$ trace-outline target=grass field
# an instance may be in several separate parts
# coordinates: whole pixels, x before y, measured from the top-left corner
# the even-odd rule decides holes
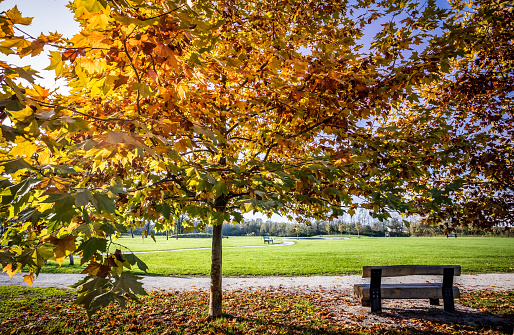
[[[156,241],[155,242],[150,238],[142,239],[140,235],[133,238],[129,236],[125,236],[115,241],[123,246],[120,250],[125,251],[130,250],[133,252],[147,251],[164,250],[171,250],[193,248],[211,248],[211,238],[183,238],[175,239],[175,237],[171,237],[167,240],[165,236],[155,236]],[[223,239],[223,247],[246,246],[252,246],[263,245],[263,238],[259,236],[257,237],[232,237]],[[118,245],[112,244],[111,249],[121,248]]]
[[[228,248],[223,250],[223,275],[228,276],[255,276],[278,275],[290,276],[305,275],[333,275],[360,274],[364,265],[384,265],[407,264],[433,265],[454,264],[461,265],[463,273],[479,273],[514,272],[514,239],[485,237],[461,237],[455,238],[437,237],[359,238],[326,240],[316,239],[298,239],[294,245],[268,247],[263,244],[261,237],[232,237],[223,240],[224,246],[261,246],[244,248]],[[193,275],[208,276],[210,268],[210,249],[136,254],[149,266],[148,275]],[[149,239],[142,243],[141,238],[124,238],[117,241],[126,245],[133,251],[152,250],[165,250],[204,247],[210,247],[210,239],[183,239],[166,241],[162,236],[156,243]],[[73,273],[80,272],[81,266],[69,266],[66,259],[62,267],[51,261],[43,271]],[[282,238],[274,238],[274,243],[280,243]],[[136,269],[134,273],[143,274]]]

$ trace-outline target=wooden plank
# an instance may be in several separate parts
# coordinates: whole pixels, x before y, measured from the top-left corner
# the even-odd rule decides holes
[[[421,283],[417,284],[381,284],[381,299],[443,299],[442,284],[436,283]],[[354,287],[354,294],[361,299],[370,300],[370,284],[356,284]],[[454,298],[460,298],[460,292],[458,287],[453,286],[453,294]]]
[[[422,265],[397,265],[395,266],[364,266],[362,276],[363,278],[367,278],[371,277],[371,269],[382,269],[382,277],[395,277],[399,276],[422,275],[443,275],[444,271],[444,268],[454,268],[454,276],[461,276],[461,266],[459,265],[428,266]]]

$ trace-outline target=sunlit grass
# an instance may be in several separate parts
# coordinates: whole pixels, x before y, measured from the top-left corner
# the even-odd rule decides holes
[[[141,236],[135,235],[133,239],[129,234],[122,237],[114,241],[110,248],[112,252],[116,249],[120,249],[124,251],[130,250],[134,252],[144,251],[169,250],[196,248],[210,248],[212,242],[211,238],[182,238],[176,239],[175,236],[170,236],[168,239],[164,236],[155,236],[156,242],[150,237],[143,239]],[[223,247],[263,245],[263,237],[243,237],[231,236],[227,238],[223,238]],[[281,239],[282,238],[277,238],[277,244]]]
[[[463,237],[453,238],[437,237],[359,238],[327,240],[298,239],[294,245],[278,246],[265,246],[260,237],[231,237],[223,240],[224,246],[253,245],[247,248],[227,248],[223,250],[223,272],[224,276],[307,275],[333,275],[360,274],[364,265],[392,265],[405,264],[438,265],[450,264],[461,265],[463,273],[498,273],[512,272],[514,268],[514,240],[507,238],[477,237]],[[208,276],[210,269],[210,249],[136,254],[149,266],[148,275],[193,275]],[[165,245],[175,244],[176,249],[186,249],[206,246],[210,239],[180,239],[169,242]],[[76,273],[81,271],[80,265],[69,266],[67,258],[61,267],[50,261],[44,271]],[[153,241],[149,238],[144,244],[152,247]],[[138,251],[139,246],[134,242],[133,247]],[[122,240],[133,243],[130,237]]]

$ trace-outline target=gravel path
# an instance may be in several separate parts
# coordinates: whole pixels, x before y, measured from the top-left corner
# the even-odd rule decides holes
[[[276,288],[292,289],[325,290],[337,289],[351,291],[354,284],[367,281],[356,274],[349,276],[325,276],[291,277],[223,277],[223,289],[230,290]],[[455,277],[455,284],[465,290],[481,290],[485,289],[500,290],[514,290],[514,273],[504,273],[500,274],[472,274]],[[184,290],[208,290],[210,285],[210,279],[206,277],[193,277],[179,276],[167,277],[145,276],[143,280],[144,286],[147,290],[163,290],[167,291]],[[34,282],[33,287],[54,287],[65,288],[79,281],[85,275],[75,274],[59,274],[41,273]],[[0,273],[0,285],[25,285],[22,275],[16,274],[12,279],[5,273]],[[419,282],[421,277],[409,276],[400,278],[402,283]],[[441,277],[426,277],[422,280],[435,281],[440,281]]]

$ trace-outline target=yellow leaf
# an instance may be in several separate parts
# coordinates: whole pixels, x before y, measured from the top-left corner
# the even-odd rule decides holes
[[[30,272],[32,273],[26,274],[28,275],[23,275],[24,278],[22,282],[26,282],[30,287],[32,287],[34,279],[34,273]]]
[[[9,112],[12,116],[13,119],[20,122],[26,122],[29,120],[26,120],[34,115],[34,111],[28,106],[18,111],[11,111]]]
[[[2,273],[3,272],[7,272],[7,273],[10,277],[11,279],[13,276],[17,271],[15,268],[13,271],[12,266],[12,264],[7,264],[3,269]]]
[[[16,146],[12,148],[9,154],[15,157],[20,157],[24,156],[26,157],[30,157],[35,153],[36,153],[37,148],[36,144],[35,144],[30,141],[28,141],[21,137],[16,137],[15,142]]]
[[[88,23],[87,30],[92,30],[98,27],[105,29],[108,27],[109,23],[109,16],[105,15],[105,14],[100,12],[100,13],[91,14],[89,18]]]
[[[186,98],[186,93],[188,89],[186,85],[179,84],[178,86],[177,84],[177,93],[181,100]]]
[[[29,25],[31,24],[33,18],[31,17],[22,17],[22,14],[18,9],[16,5],[15,7],[11,9],[6,12],[6,16],[8,17],[12,24],[16,24]]]
[[[85,58],[80,58],[79,62],[81,66],[84,70],[90,74],[93,74],[98,73],[102,71],[102,65],[101,61],[93,59]]]

